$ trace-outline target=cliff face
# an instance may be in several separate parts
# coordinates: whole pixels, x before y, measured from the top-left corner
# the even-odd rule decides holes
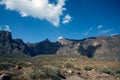
[[[11,32],[5,31],[0,31],[0,56],[4,56],[5,54],[5,56],[9,54],[23,53],[27,54],[28,53],[27,50],[27,45],[20,39],[12,39],[11,34]]]
[[[57,53],[58,54],[77,54],[89,57],[89,58],[93,58],[105,60],[116,61],[120,61],[120,35],[115,35],[117,36],[102,36],[87,38],[82,40],[78,40],[62,39],[58,41],[64,46],[58,50]]]
[[[12,38],[11,33],[7,31],[0,31],[0,42],[10,41],[9,42],[13,39]]]
[[[112,36],[105,36],[93,37],[80,40],[61,39],[57,42],[51,42],[47,39],[41,42],[37,43],[29,43],[25,44],[21,39],[12,39],[11,34],[10,32],[6,31],[0,31],[0,56],[8,54],[10,54],[23,53],[30,56],[42,55],[45,54],[55,54],[66,55],[75,54],[90,57],[88,58],[93,58],[105,60],[116,61],[120,61],[120,35]]]
[[[38,43],[30,44],[28,45],[30,49],[30,55],[32,56],[41,55],[52,54],[56,54],[56,53],[59,49],[61,46],[61,44],[57,42],[51,42],[47,39],[43,41]]]
[[[101,36],[99,37],[97,37],[96,41],[94,43],[98,45],[98,44],[102,46],[98,47],[98,48],[99,49],[95,50],[94,57],[95,58],[103,59],[110,60],[120,61],[120,36],[109,36],[111,37],[107,36],[109,37]]]

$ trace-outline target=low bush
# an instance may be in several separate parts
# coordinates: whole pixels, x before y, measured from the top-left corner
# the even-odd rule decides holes
[[[113,69],[114,74],[116,78],[120,78],[120,68],[117,68]]]
[[[89,71],[93,69],[94,68],[90,66],[86,66],[85,68],[84,66],[84,70]]]
[[[1,64],[0,62],[0,70],[7,70],[15,66],[11,63],[6,62],[2,62]]]
[[[111,74],[109,75],[114,75],[114,74],[113,70],[112,70],[108,68],[101,68],[97,70],[98,72],[102,73]]]
[[[116,69],[112,69],[115,74],[120,74],[120,68],[114,68]]]
[[[15,64],[20,66],[23,67],[27,67],[29,65],[24,61],[19,61]]]
[[[32,71],[28,73],[30,77],[31,80],[51,80],[53,77],[56,78],[58,77],[54,77],[58,74],[59,70],[58,68],[51,65],[44,65],[42,66],[38,69],[39,68],[32,70],[34,71]],[[58,80],[57,78],[56,80]]]
[[[116,79],[117,78],[120,78],[120,74],[115,74]]]
[[[75,65],[74,61],[70,60],[68,60],[64,62],[62,66],[64,68],[75,68]]]
[[[46,78],[46,74],[39,69],[40,70],[34,70],[29,73],[30,79],[33,80],[45,79]]]
[[[43,65],[41,68],[42,72],[44,72],[47,76],[48,77],[52,77],[50,76],[54,75],[58,74],[59,70],[58,68],[51,65]]]

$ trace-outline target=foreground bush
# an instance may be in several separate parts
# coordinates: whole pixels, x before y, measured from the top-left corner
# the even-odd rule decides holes
[[[120,68],[117,68],[113,69],[114,74],[116,78],[120,78]]]
[[[64,62],[62,66],[62,67],[67,68],[75,68],[75,64],[74,61],[70,60],[68,60]]]
[[[34,70],[29,73],[30,79],[32,80],[36,80],[45,79],[46,78],[46,74],[39,69],[40,70]]]
[[[112,70],[108,68],[101,68],[97,70],[98,72],[102,73],[111,74],[109,75],[114,75],[114,74],[113,70]]]
[[[51,65],[43,65],[41,69],[46,75],[48,77],[52,77],[50,76],[54,75],[58,74],[59,69],[58,68]]]
[[[84,70],[89,71],[93,69],[94,68],[90,66],[86,66],[85,68],[84,66]]]
[[[51,65],[44,65],[42,66],[38,69],[34,69],[34,70],[28,73],[30,77],[31,80],[53,80],[51,79],[55,78],[55,80],[59,80],[57,76],[57,75],[59,71],[59,69],[58,68]]]
[[[7,70],[15,66],[11,63],[6,62],[2,62],[1,64],[0,62],[0,70]]]

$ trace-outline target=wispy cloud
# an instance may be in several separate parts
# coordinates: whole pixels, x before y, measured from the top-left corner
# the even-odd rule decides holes
[[[10,32],[11,31],[9,25],[6,25],[4,29],[5,31],[9,31]]]
[[[89,31],[87,31],[81,34],[82,35],[87,36],[89,33]]]
[[[63,15],[63,11],[67,9],[65,7],[64,9],[65,1],[67,0],[57,0],[57,3],[55,4],[49,3],[49,0],[1,0],[0,3],[1,5],[5,5],[7,7],[5,8],[12,11],[13,10],[14,10],[18,12],[19,12],[19,15],[20,13],[22,17],[25,17],[30,16],[34,18],[37,18],[41,20],[46,20],[53,24],[53,25],[57,27],[58,25],[59,27],[60,20],[60,16]],[[71,18],[68,14],[67,18],[69,19],[65,19],[66,21],[64,23],[70,22],[69,21]]]
[[[117,33],[113,33],[112,35],[111,33],[111,36],[118,35]]]
[[[97,28],[98,29],[102,28],[104,26],[102,25],[98,25]]]
[[[104,30],[100,33],[107,33],[113,30],[114,29],[110,29],[106,30]]]
[[[58,42],[60,39],[64,39],[63,38],[61,35],[59,38],[58,36]]]
[[[63,18],[63,24],[69,23],[71,21],[72,17],[68,14]]]
[[[4,3],[0,2],[0,6],[1,5]]]

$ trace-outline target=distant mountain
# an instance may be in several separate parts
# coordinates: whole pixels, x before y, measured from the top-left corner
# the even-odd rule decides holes
[[[24,54],[28,56],[34,56],[41,55],[52,54],[65,55],[69,55],[74,54],[79,55],[86,56],[90,58],[100,59],[105,60],[116,61],[120,61],[120,35],[108,36],[104,36],[92,37],[80,40],[64,39],[60,39],[56,42],[51,42],[47,39],[41,42],[37,43],[25,43],[20,39],[12,39],[11,32],[5,31],[0,31],[0,56],[3,56],[15,54]]]
[[[30,50],[30,55],[33,56],[39,55],[52,54],[56,54],[59,49],[60,49],[61,45],[59,42],[51,42],[47,39],[43,41],[38,43],[30,44],[32,43],[27,44]]]
[[[63,47],[60,48],[57,52],[57,54],[78,54],[89,57],[90,58],[100,59],[105,60],[116,61],[120,61],[120,35],[115,35],[113,36],[101,36],[88,38],[80,40],[76,40],[64,39],[59,40],[59,43],[61,43]]]

